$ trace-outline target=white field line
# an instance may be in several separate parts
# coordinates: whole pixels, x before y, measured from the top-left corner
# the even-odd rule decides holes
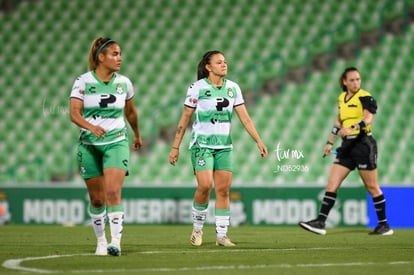
[[[4,267],[10,269],[18,270],[27,272],[38,273],[54,273],[58,271],[55,271],[42,269],[32,268],[27,268],[19,265],[23,262],[34,261],[51,259],[55,258],[68,257],[79,256],[92,255],[90,254],[68,254],[66,255],[53,255],[36,257],[32,257],[17,259],[10,259],[5,261],[2,265]]]
[[[217,266],[191,267],[165,268],[153,268],[131,269],[92,270],[74,270],[70,272],[75,273],[103,273],[132,272],[136,273],[143,272],[172,272],[195,271],[224,270],[243,270],[258,269],[281,268],[306,268],[329,267],[342,267],[376,265],[380,266],[389,265],[401,265],[412,264],[412,262],[404,261],[398,261],[394,262],[356,262],[342,263],[300,264],[271,264],[249,265],[239,265]]]

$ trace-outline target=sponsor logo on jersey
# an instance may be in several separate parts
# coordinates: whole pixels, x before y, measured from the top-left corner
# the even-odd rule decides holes
[[[92,94],[96,93],[96,87],[94,86],[90,86],[89,88],[89,92]]]
[[[210,119],[210,121],[212,124],[221,123],[226,123],[230,122],[230,121],[227,114],[226,114],[216,113],[218,114],[214,114],[216,115]]]
[[[219,111],[224,111],[222,110],[230,105],[230,101],[226,98],[217,98],[216,101],[217,101],[216,110]]]

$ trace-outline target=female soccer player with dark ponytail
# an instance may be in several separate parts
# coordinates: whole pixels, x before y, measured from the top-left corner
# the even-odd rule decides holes
[[[230,224],[230,200],[229,196],[232,177],[232,153],[233,147],[230,133],[233,110],[235,111],[246,130],[255,141],[262,158],[266,157],[268,153],[267,149],[256,130],[255,126],[246,109],[240,88],[237,83],[225,78],[227,74],[227,62],[223,54],[219,51],[209,51],[204,54],[198,66],[198,80],[189,87],[184,104],[184,109],[178,125],[173,145],[169,155],[169,162],[174,166],[179,156],[179,147],[190,119],[194,115],[193,129],[190,142],[191,158],[198,186],[195,193],[192,210],[193,222],[193,230],[190,240],[192,245],[197,246],[202,245],[203,226],[206,219],[211,190],[214,186],[216,195],[215,208],[216,232],[216,245],[229,247],[235,245],[227,236],[227,231]]]

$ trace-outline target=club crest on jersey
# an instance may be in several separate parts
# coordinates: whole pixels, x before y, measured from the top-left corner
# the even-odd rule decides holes
[[[198,165],[201,166],[205,166],[206,165],[206,161],[202,158],[201,157],[198,161]]]
[[[234,95],[232,88],[228,88],[227,90],[228,94],[228,96],[232,98]]]
[[[116,87],[116,89],[117,93],[122,94],[123,92],[122,84],[118,83]]]

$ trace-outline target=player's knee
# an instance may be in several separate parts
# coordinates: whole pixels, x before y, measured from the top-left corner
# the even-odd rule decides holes
[[[229,197],[229,188],[225,187],[221,187],[223,188],[216,188],[216,197]]]
[[[103,198],[91,198],[91,202],[90,200],[91,205],[95,208],[100,208],[104,206],[105,204],[105,199]]]
[[[199,185],[197,189],[197,192],[200,196],[205,197],[209,197],[210,195],[212,186],[206,185]]]
[[[106,193],[106,199],[110,204],[117,203],[119,201],[120,201],[121,196],[121,192],[116,190],[108,190]]]

